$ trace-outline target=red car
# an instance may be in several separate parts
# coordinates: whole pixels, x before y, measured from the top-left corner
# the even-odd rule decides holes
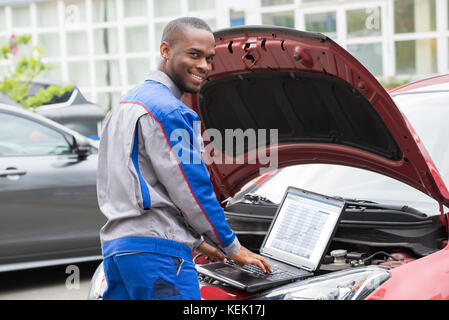
[[[311,278],[252,295],[235,291],[220,283],[200,276],[202,297],[206,299],[373,299],[449,299],[449,270],[448,223],[449,193],[445,184],[449,179],[449,167],[446,160],[448,135],[446,125],[449,114],[449,75],[416,82],[387,92],[363,65],[333,41],[320,34],[275,27],[245,26],[216,32],[216,55],[208,81],[198,94],[186,94],[182,100],[200,114],[205,143],[204,158],[214,160],[207,163],[218,198],[222,201],[229,222],[243,244],[252,249],[257,249],[279,204],[278,198],[289,184],[312,191],[345,198],[348,204],[328,252],[329,262],[323,262],[320,272]],[[243,141],[243,147],[223,148],[230,133],[250,129],[266,132],[277,128],[275,139],[262,135],[256,144],[249,138]],[[101,298],[102,276],[100,267],[93,279],[90,298]],[[337,260],[336,250],[346,252]],[[208,262],[200,257],[195,262]]]

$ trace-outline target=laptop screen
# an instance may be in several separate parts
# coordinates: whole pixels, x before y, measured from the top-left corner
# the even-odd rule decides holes
[[[289,187],[273,221],[267,236],[261,249],[261,253],[269,255],[276,259],[293,265],[300,266],[308,270],[313,271],[317,268],[334,232],[344,205],[344,201],[316,194],[291,187]]]

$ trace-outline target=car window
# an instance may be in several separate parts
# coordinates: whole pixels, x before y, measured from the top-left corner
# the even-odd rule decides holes
[[[19,156],[63,154],[71,153],[71,148],[64,136],[60,133],[37,122],[18,116],[4,113],[0,113],[0,156]]]
[[[448,121],[449,117],[449,92],[421,92],[423,93],[403,94],[394,97],[395,102],[408,119],[424,145],[441,175],[445,183],[449,188],[449,163],[447,160],[449,157],[449,149],[447,146],[449,139]]]

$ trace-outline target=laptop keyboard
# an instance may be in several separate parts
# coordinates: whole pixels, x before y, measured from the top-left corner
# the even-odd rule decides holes
[[[226,264],[237,267],[246,272],[249,273],[253,276],[259,278],[264,278],[268,279],[277,280],[291,277],[293,275],[292,274],[274,265],[271,265],[273,272],[271,273],[264,273],[259,266],[251,264],[247,264],[242,267],[239,267],[233,260],[227,259]]]

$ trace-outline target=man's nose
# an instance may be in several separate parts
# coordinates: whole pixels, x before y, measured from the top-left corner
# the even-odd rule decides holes
[[[196,67],[205,73],[206,73],[210,72],[211,68],[211,62],[210,64],[206,58],[201,58],[203,59],[200,59],[199,63]]]

